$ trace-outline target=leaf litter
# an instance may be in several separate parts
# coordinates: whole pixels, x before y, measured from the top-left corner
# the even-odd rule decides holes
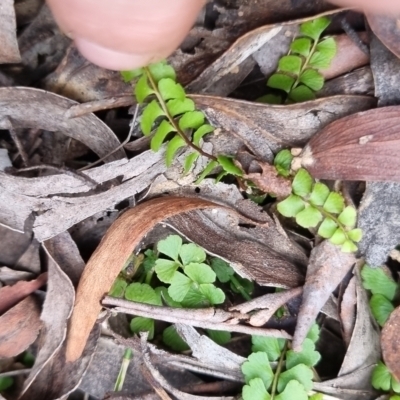
[[[311,240],[311,232],[277,217],[273,196],[263,198],[259,207],[249,200],[255,193],[230,179],[215,185],[210,178],[197,185],[196,176],[206,163],[199,157],[193,171],[182,177],[181,161],[188,155],[184,150],[167,170],[162,152],[145,151],[148,142],[141,140],[135,120],[130,130],[126,107],[136,104],[129,86],[116,73],[98,68],[85,61],[57,27],[47,7],[37,2],[29,12],[7,0],[0,11],[6,14],[0,35],[6,45],[0,54],[1,67],[0,80],[10,87],[0,88],[1,166],[0,174],[1,284],[1,304],[9,303],[1,316],[0,355],[18,360],[21,352],[32,351],[36,360],[19,394],[21,399],[52,399],[65,397],[78,387],[100,399],[112,390],[123,357],[123,347],[100,335],[100,327],[126,347],[133,347],[136,371],[127,376],[125,388],[138,397],[155,392],[164,398],[208,398],[203,375],[244,384],[241,366],[249,353],[248,334],[293,339],[292,348],[298,351],[315,319],[324,327],[321,334],[336,338],[331,350],[340,354],[341,342],[345,355],[338,370],[317,365],[317,371],[325,371],[312,389],[339,399],[376,399],[370,377],[380,357],[379,331],[371,317],[366,293],[361,284],[356,256],[342,253],[328,241]],[[195,103],[218,130],[206,138],[207,153],[233,155],[249,153],[252,162],[242,164],[246,174],[262,191],[284,197],[290,190],[270,167],[275,153],[283,148],[304,147],[301,160],[316,179],[366,181],[353,200],[360,206],[358,225],[364,232],[357,258],[378,266],[385,263],[388,253],[399,244],[397,223],[397,147],[398,63],[396,42],[397,28],[394,18],[367,15],[373,34],[369,44],[360,17],[352,11],[330,9],[316,2],[250,4],[243,0],[233,7],[229,2],[210,2],[181,47],[169,59]],[[171,232],[179,233],[185,241],[201,246],[209,257],[218,257],[232,267],[229,273],[255,282],[253,300],[244,301],[225,284],[229,298],[223,309],[216,306],[195,310],[169,307],[166,300],[158,306],[105,297],[130,254],[154,246],[153,230],[161,239]],[[334,21],[327,34],[335,38],[338,51],[330,69],[320,71],[327,81],[315,100],[291,105],[269,105],[253,101],[299,32],[300,25],[324,14]],[[118,313],[120,330],[129,333],[130,314],[157,318],[158,324],[176,323],[176,331],[191,349],[187,354],[177,354],[161,349],[159,336],[152,345],[143,334],[139,341],[117,337],[108,314],[100,316],[101,306]],[[385,362],[397,377],[396,310],[383,330],[382,344]],[[216,344],[218,334],[204,335],[212,326],[235,333],[226,345]],[[352,23],[361,42],[370,46],[370,58],[352,34],[342,32],[343,20]],[[214,398],[231,398],[232,391],[217,385],[210,389]],[[125,153],[121,142],[129,130],[134,136]],[[178,371],[186,382],[193,378],[193,385],[182,385],[173,377]],[[104,165],[90,167],[96,156]],[[197,384],[204,387],[199,396],[193,389]],[[397,265],[388,265],[396,277]],[[12,87],[9,82],[21,85],[33,87]],[[249,95],[248,86],[258,90]],[[241,386],[232,386],[235,395]],[[6,391],[6,398],[17,398]]]

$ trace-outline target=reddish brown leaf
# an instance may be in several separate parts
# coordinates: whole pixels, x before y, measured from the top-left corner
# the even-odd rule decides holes
[[[385,364],[398,381],[400,378],[400,337],[399,333],[400,317],[400,307],[397,307],[391,314],[388,320],[384,326],[382,330],[381,337],[381,341],[382,353]]]
[[[30,344],[34,342],[42,325],[40,318],[40,303],[36,297],[32,295],[19,302],[19,303],[0,317],[0,358],[14,357],[28,348]]]
[[[129,256],[140,241],[156,224],[169,217],[184,212],[197,209],[214,208],[223,206],[198,198],[186,198],[171,197],[167,198],[157,198],[141,204],[134,208],[129,210],[114,222],[89,260],[82,274],[77,291],[74,309],[71,318],[67,340],[66,361],[74,361],[80,357],[92,328],[101,309],[100,299],[108,292]]]
[[[338,120],[330,124],[311,139],[304,149],[301,155],[301,163],[309,171],[313,177],[323,179],[361,180],[372,181],[393,181],[400,182],[400,159],[399,155],[400,145],[400,106],[392,106],[361,112]]]
[[[40,275],[35,280],[29,281],[20,281],[14,285],[10,286],[6,286],[0,289],[0,314],[5,312],[29,295],[38,289],[42,286],[47,282],[47,272]]]

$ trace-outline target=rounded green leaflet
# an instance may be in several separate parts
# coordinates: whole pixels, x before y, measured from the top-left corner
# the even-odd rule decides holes
[[[125,280],[125,279],[118,277],[114,282],[112,287],[108,295],[114,297],[123,297],[124,295],[125,290],[128,284],[127,283]]]
[[[338,217],[339,222],[346,226],[350,228],[354,227],[356,223],[357,213],[355,208],[351,206],[347,206],[340,214]]]
[[[123,71],[121,71],[121,75],[124,81],[125,82],[129,82],[138,77],[142,75],[143,75],[144,71],[143,68],[138,68],[138,69]]]
[[[202,294],[208,299],[211,305],[222,304],[225,300],[225,295],[223,291],[212,284],[206,283],[199,285],[199,289]]]
[[[281,57],[278,64],[278,68],[280,71],[292,73],[296,75],[298,75],[300,72],[302,65],[302,60],[299,56],[291,55]]]
[[[295,380],[291,380],[286,386],[284,391],[276,396],[275,397],[276,400],[308,400],[308,396],[307,392],[304,387],[301,383]]]
[[[310,37],[315,40],[318,40],[323,31],[330,25],[330,21],[328,18],[324,17],[320,17],[315,19],[311,21],[308,21],[300,25],[300,32],[304,35]]]
[[[320,182],[316,182],[310,195],[309,200],[312,205],[319,206],[323,206],[330,192],[329,188],[324,184]]]
[[[295,102],[298,103],[313,100],[315,99],[315,95],[313,91],[311,89],[304,85],[300,85],[295,88],[289,93],[289,98]]]
[[[181,249],[182,243],[182,238],[178,235],[169,235],[168,237],[164,239],[159,241],[157,244],[157,248],[158,252],[159,252],[166,255],[175,261],[178,261],[179,253]]]
[[[126,288],[125,293],[125,299],[133,301],[148,304],[157,305],[161,305],[161,301],[159,297],[152,287],[147,284],[141,283],[132,283]]]
[[[310,391],[312,388],[312,380],[314,375],[312,369],[304,364],[299,364],[281,373],[278,382],[278,392],[282,392],[290,381],[295,380],[302,384],[302,385],[306,391]]]
[[[142,104],[147,97],[152,94],[154,94],[154,90],[150,88],[146,75],[143,75],[138,81],[135,86],[134,92],[137,100],[139,104]]]
[[[174,301],[181,302],[185,297],[189,291],[191,287],[192,283],[192,280],[185,275],[179,272],[175,272],[173,279],[172,279],[170,287],[168,289],[168,293]]]
[[[141,317],[135,317],[131,320],[130,325],[130,329],[132,333],[149,332],[148,339],[151,340],[154,338],[154,320],[149,318]]]
[[[341,213],[344,208],[344,199],[342,195],[336,192],[331,192],[328,197],[323,206],[324,210],[330,213],[338,214]]]
[[[166,155],[166,165],[169,167],[172,163],[174,159],[176,152],[182,147],[186,146],[186,143],[182,137],[178,135],[175,136],[170,140],[167,146]]]
[[[324,69],[329,67],[331,62],[331,58],[327,57],[323,52],[317,51],[311,56],[311,57],[308,65],[313,68],[320,69]]]
[[[341,251],[344,253],[352,253],[357,251],[358,249],[358,247],[350,240],[346,240],[343,244],[341,248]]]
[[[285,171],[288,173],[290,169],[292,160],[293,160],[293,157],[291,153],[288,149],[284,149],[277,153],[277,154],[274,159],[274,163],[275,167],[280,167],[281,171]]]
[[[188,98],[183,98],[185,99],[173,99],[168,101],[167,104],[167,109],[171,117],[175,117],[178,115],[195,110],[195,106],[194,101]]]
[[[357,228],[348,232],[348,236],[353,242],[357,242],[361,241],[362,237],[362,230],[358,228]]]
[[[215,342],[220,345],[224,345],[228,343],[231,339],[231,333],[226,331],[220,331],[208,329],[206,331],[208,336]]]
[[[148,67],[148,71],[149,71],[151,75],[153,80],[157,83],[162,79],[165,78],[169,78],[175,81],[176,79],[176,73],[173,67],[167,64],[165,60],[164,60],[157,63],[151,64]]]
[[[336,230],[338,226],[331,218],[328,217],[323,220],[318,230],[318,235],[326,239],[328,239],[332,237]]]
[[[183,85],[181,85],[170,78],[162,78],[158,83],[158,89],[164,101],[170,100],[171,99],[175,99],[184,100],[186,96],[185,92],[182,86]]]
[[[190,263],[201,263],[205,261],[206,259],[206,254],[204,250],[200,247],[193,243],[190,243],[182,245],[179,255],[183,265],[187,265]]]
[[[387,275],[382,268],[372,268],[365,264],[361,271],[361,275],[363,280],[363,285],[365,289],[370,290],[372,294],[380,294],[384,295],[388,300],[393,300],[399,287],[392,277]]]
[[[301,168],[296,174],[292,184],[292,189],[293,193],[299,196],[304,197],[311,193],[312,188],[314,180],[313,179],[309,173],[303,168]]]
[[[216,158],[224,170],[228,173],[232,174],[236,176],[243,176],[243,172],[242,171],[239,167],[235,165],[232,157],[224,156],[225,155],[220,155]]]
[[[309,55],[311,48],[311,40],[308,38],[303,37],[305,38],[300,38],[296,39],[292,42],[290,46],[290,50],[295,53],[297,53],[305,57]]]
[[[156,260],[155,267],[155,271],[159,280],[162,282],[167,283],[171,283],[174,275],[180,265],[175,261],[171,260],[167,260],[162,258],[160,258]]]
[[[184,267],[184,271],[187,276],[193,281],[199,284],[210,283],[215,282],[216,277],[215,273],[209,265],[202,263],[190,263]]]
[[[260,378],[254,378],[248,382],[248,385],[245,385],[242,390],[242,394],[243,400],[271,400],[271,396],[270,395],[265,388],[265,386],[263,382]]]
[[[174,350],[178,352],[189,350],[190,348],[186,342],[181,338],[177,332],[175,327],[172,325],[163,330],[163,342],[168,346]]]
[[[282,201],[277,204],[277,209],[279,213],[286,217],[291,218],[289,217],[294,217],[305,208],[305,203],[299,196],[291,194],[289,197]]]
[[[335,244],[336,245],[342,245],[346,240],[346,236],[342,228],[337,228],[336,230],[330,239],[331,243]]]
[[[145,107],[143,112],[142,115],[140,123],[141,129],[144,135],[148,135],[151,133],[152,127],[156,119],[161,116],[165,116],[165,114],[156,100],[153,100]]]
[[[280,89],[286,92],[287,93],[289,93],[295,81],[295,79],[291,76],[279,73],[276,73],[271,76],[270,77],[267,82],[267,86],[272,87],[270,88]]]
[[[299,212],[296,216],[296,220],[297,224],[305,228],[312,228],[317,226],[321,221],[323,217],[320,211],[310,205],[303,210]]]
[[[197,146],[201,145],[200,144],[200,140],[207,134],[213,132],[215,128],[212,126],[208,124],[204,124],[201,126],[194,132],[193,137],[193,143]]]
[[[381,327],[385,324],[390,315],[394,310],[394,306],[384,295],[380,294],[374,294],[371,298],[369,303],[373,315],[376,320]]]
[[[373,387],[378,390],[388,391],[390,390],[391,382],[391,374],[384,363],[380,360],[378,364],[373,370],[371,382]]]
[[[337,47],[335,39],[333,37],[329,37],[319,42],[316,47],[319,52],[328,59],[332,60],[334,56],[335,56],[337,51]]]
[[[314,91],[319,91],[317,90],[323,89],[322,88],[324,84],[324,79],[322,75],[314,69],[307,69],[302,73],[300,77],[300,81]]]
[[[150,146],[153,151],[156,152],[160,149],[168,134],[172,132],[176,132],[176,130],[167,120],[163,120],[158,127],[155,134],[151,140]]]
[[[263,352],[254,352],[249,355],[247,360],[242,364],[241,369],[244,375],[246,383],[249,383],[252,379],[256,378],[260,378],[264,384],[265,388],[269,389],[272,383],[274,376],[267,354]]]
[[[180,129],[184,130],[189,129],[197,129],[204,124],[205,118],[203,113],[199,111],[192,111],[184,114],[179,120],[179,125]]]

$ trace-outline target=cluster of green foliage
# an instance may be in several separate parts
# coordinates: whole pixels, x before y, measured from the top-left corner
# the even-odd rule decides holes
[[[338,192],[332,191],[324,184],[320,182],[316,182],[305,169],[299,169],[294,177],[292,184],[292,194],[284,200],[278,203],[277,208],[281,215],[289,218],[294,217],[298,225],[307,228],[317,228],[317,234],[323,238],[328,239],[335,245],[340,245],[343,252],[353,252],[357,251],[357,247],[355,243],[360,241],[362,237],[362,232],[360,228],[355,228],[357,216],[357,212],[355,208],[351,206],[345,206],[345,202],[342,194]],[[275,166],[278,172],[284,176],[288,176],[292,157],[288,150],[284,150],[279,153],[275,159]]]
[[[267,82],[268,87],[277,91],[268,94],[259,99],[260,101],[273,104],[294,103],[315,99],[315,92],[323,88],[324,82],[324,77],[317,71],[320,69],[328,68],[332,60],[336,53],[336,44],[333,37],[328,37],[321,39],[322,32],[330,25],[330,20],[324,16],[300,25],[300,32],[301,36],[296,38],[291,44],[289,54],[284,56],[279,60],[277,72],[270,76]]]
[[[243,400],[306,400],[310,399],[315,400],[322,400],[323,396],[319,393],[308,396],[313,384],[314,372],[313,368],[319,361],[321,357],[319,352],[315,350],[315,344],[319,337],[319,327],[315,323],[304,342],[300,352],[295,352],[289,348],[290,342],[282,339],[254,336],[252,338],[252,352],[248,358],[242,365],[242,371],[245,378],[246,384],[243,388],[242,394]]]
[[[164,61],[143,68],[122,72],[122,76],[127,83],[136,79],[135,96],[138,103],[142,105],[145,101],[149,101],[143,108],[140,123],[142,132],[146,137],[155,131],[150,143],[150,147],[155,152],[159,151],[164,142],[168,142],[166,150],[166,165],[170,166],[178,150],[183,147],[188,146],[193,150],[186,158],[184,164],[184,172],[188,173],[200,155],[206,156],[210,161],[199,176],[199,182],[212,172],[216,167],[220,167],[221,171],[216,181],[228,174],[239,176],[243,174],[240,168],[235,165],[231,157],[224,155],[214,156],[203,151],[201,147],[203,137],[214,131],[214,127],[207,123],[204,113],[196,109],[194,101],[187,97],[185,90],[176,80],[176,71]]]
[[[170,307],[185,308],[204,308],[224,303],[226,297],[224,292],[216,286],[216,282],[229,285],[232,290],[243,295],[246,299],[250,299],[250,295],[253,290],[253,284],[249,281],[238,276],[226,262],[217,258],[208,258],[204,250],[200,247],[192,243],[184,244],[181,237],[177,235],[170,235],[165,239],[158,242],[155,250],[147,250],[135,259],[139,260],[134,267],[133,273],[125,268],[115,282],[110,292],[111,296],[124,298],[132,301],[161,306],[165,304]],[[170,326],[163,331],[163,342],[178,352],[189,348],[176,332],[174,327]],[[130,327],[132,332],[148,331],[150,340],[154,338],[155,322],[152,318],[135,317],[131,320]],[[224,344],[230,340],[230,332],[208,330],[208,335],[219,344]],[[134,278],[135,282],[129,283]]]
[[[397,297],[399,286],[392,277],[385,273],[382,268],[372,268],[365,264],[361,271],[361,274],[364,288],[371,292],[371,297],[369,303],[373,316],[382,328],[397,304]],[[384,363],[380,361],[373,371],[372,378],[372,384],[374,388],[391,394],[389,400],[400,400],[400,384],[390,372]]]

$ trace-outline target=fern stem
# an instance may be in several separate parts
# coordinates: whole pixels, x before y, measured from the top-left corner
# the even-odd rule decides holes
[[[167,108],[166,104],[159,91],[156,83],[154,80],[148,67],[144,67],[144,70],[151,86],[155,94],[162,109],[171,125],[172,125],[178,134],[185,142],[187,146],[192,148],[201,155],[206,157],[213,161],[217,161],[216,157],[204,151],[193,143],[191,141],[181,129],[174,119],[170,114]]]
[[[272,384],[271,391],[271,400],[274,400],[277,390],[278,381],[283,367],[284,361],[286,357],[286,353],[288,348],[288,341],[286,340],[279,359],[276,371],[275,372]]]

